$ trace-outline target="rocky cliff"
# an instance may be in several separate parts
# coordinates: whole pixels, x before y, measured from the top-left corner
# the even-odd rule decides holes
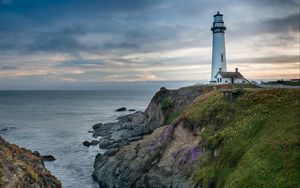
[[[300,128],[299,124],[300,120],[300,90],[285,90],[277,89],[271,90],[247,88],[231,99],[224,97],[221,90],[237,86],[227,85],[225,86],[196,86],[184,88],[177,90],[168,90],[163,88],[154,96],[145,112],[140,112],[120,118],[118,122],[105,124],[98,124],[94,126],[95,131],[94,136],[102,136],[99,146],[108,150],[103,154],[98,154],[95,160],[93,177],[103,187],[236,187],[299,187],[299,164]]]
[[[0,187],[9,188],[14,188],[18,187],[19,188],[28,187],[28,188],[32,187],[36,188],[38,187],[57,188],[62,187],[60,181],[55,178],[45,167],[42,158],[34,154],[30,151],[23,148],[19,148],[16,144],[10,144],[0,137]]]

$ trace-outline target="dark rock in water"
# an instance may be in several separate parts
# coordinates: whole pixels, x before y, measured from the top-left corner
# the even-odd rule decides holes
[[[43,155],[42,157],[43,161],[55,161],[56,159],[54,156],[50,155]]]
[[[92,144],[88,141],[84,141],[82,144],[87,147],[88,147]]]
[[[94,133],[96,131],[90,130],[89,129],[88,133]]]
[[[93,125],[92,129],[93,127],[93,131],[94,129],[95,131],[103,126],[103,124],[102,123],[98,123],[98,124]]]
[[[8,130],[8,127],[3,127],[5,128],[0,128],[0,132],[3,132]]]
[[[91,146],[92,145],[97,145],[99,142],[99,140],[92,140],[91,142],[87,141],[84,141],[82,144],[87,147]]]
[[[125,111],[126,111],[126,107],[122,107],[116,110],[114,110],[118,112]]]
[[[12,129],[16,129],[16,127],[0,127],[0,132],[4,132],[8,131]]]
[[[130,109],[127,111],[137,111],[134,109]]]

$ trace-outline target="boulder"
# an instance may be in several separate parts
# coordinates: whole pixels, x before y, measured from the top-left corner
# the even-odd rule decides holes
[[[88,147],[92,144],[88,141],[84,141],[82,144],[87,147]]]
[[[127,110],[132,112],[133,111],[137,111],[134,109],[131,109]]]
[[[54,156],[50,155],[43,155],[42,157],[43,161],[55,161],[56,159]]]
[[[93,131],[94,129],[95,131],[103,126],[103,124],[102,123],[98,123],[98,124],[93,125],[92,129],[93,127]]]
[[[126,111],[126,107],[121,107],[121,108],[114,110],[117,112],[119,112]]]
[[[92,140],[90,143],[90,145],[97,145],[99,142],[99,140]]]
[[[33,154],[38,157],[41,157],[40,153],[38,151],[34,151]]]

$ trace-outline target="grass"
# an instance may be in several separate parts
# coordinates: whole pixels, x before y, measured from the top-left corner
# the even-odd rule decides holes
[[[183,113],[179,111],[175,112],[172,113],[168,114],[167,114],[165,122],[165,124],[170,124],[171,123],[178,117]]]
[[[221,93],[216,92],[212,92],[198,98],[194,104],[189,107],[184,111],[184,115],[187,119],[189,126],[196,128],[200,128],[205,127],[202,137],[203,139],[202,143],[206,149],[205,155],[201,157],[198,162],[198,167],[193,176],[194,183],[201,182],[204,187],[208,187],[209,182],[213,180],[216,182],[217,187],[228,187],[232,188],[239,187],[300,187],[300,90],[276,89],[271,90],[253,89],[247,89],[244,96],[231,102],[222,99]],[[220,150],[220,154],[216,157],[212,154],[216,149]]]
[[[164,111],[165,110],[169,108],[172,107],[173,104],[171,98],[169,97],[167,97],[163,99],[161,103],[161,107]]]

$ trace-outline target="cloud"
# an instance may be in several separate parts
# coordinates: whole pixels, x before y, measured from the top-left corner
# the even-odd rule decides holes
[[[109,42],[105,43],[102,47],[105,49],[109,49],[108,50],[113,49],[117,49],[130,50],[134,50],[132,49],[136,50],[141,48],[140,47],[139,45],[135,43],[125,42]]]
[[[299,13],[297,14],[293,14],[283,18],[272,18],[268,20],[266,20],[260,23],[260,31],[263,31],[273,33],[273,32],[275,33],[280,32],[280,33],[292,31],[295,32],[299,31],[299,24],[300,20]]]
[[[281,55],[277,56],[261,57],[254,58],[250,58],[236,59],[231,60],[232,63],[245,64],[280,64],[284,64],[299,63],[299,55]]]
[[[85,31],[79,27],[75,27],[77,28],[63,28],[63,29],[56,32],[44,32],[40,33],[28,47],[29,52],[30,51],[36,51],[57,52],[64,52],[75,53],[81,50],[88,50],[93,48],[93,46],[90,46],[86,44],[81,43],[78,39],[78,36],[83,36],[85,35]]]
[[[19,68],[15,66],[7,66],[3,65],[5,66],[0,66],[0,70],[16,70]]]
[[[250,66],[249,70],[258,68],[264,72],[269,65],[285,65],[286,69],[291,71],[297,62],[299,22],[298,9],[299,2],[295,0],[253,0],[241,1],[237,0],[227,1],[213,0],[209,1],[199,0],[149,0],[145,1],[135,0],[114,0],[110,1],[102,0],[48,0],[44,1],[28,0],[0,0],[0,75],[31,76],[35,74],[41,76],[56,75],[56,80],[60,78],[74,82],[80,80],[104,81],[115,80],[166,80],[199,78],[204,79],[209,77],[211,53],[212,34],[210,30],[214,13],[219,10],[224,14],[225,23],[227,27],[226,36],[228,57],[234,58],[230,63]]]

